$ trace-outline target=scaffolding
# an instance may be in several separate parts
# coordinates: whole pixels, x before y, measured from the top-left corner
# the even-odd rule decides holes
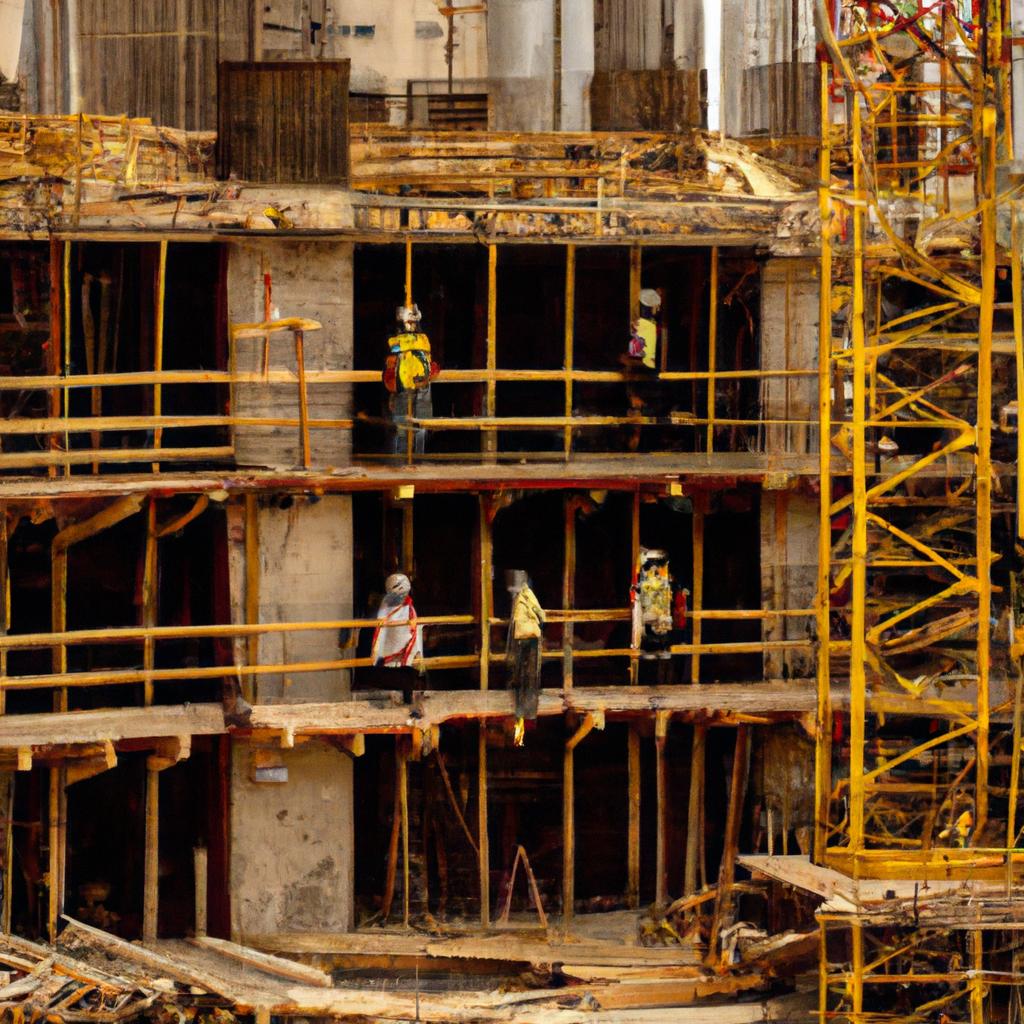
[[[872,917],[851,911],[821,914],[820,1018],[857,1021],[881,1012],[894,1019],[1017,1019],[1019,993],[996,995],[996,987],[1019,988],[1019,976],[996,965],[1000,955],[1017,959],[1017,940],[998,934],[999,917],[951,911],[937,928],[918,927],[917,894],[932,879],[990,879],[1004,884],[1003,899],[1011,905],[1021,866],[1014,822],[1018,796],[1019,710],[992,669],[993,631],[1000,615],[993,608],[993,477],[994,335],[998,263],[997,219],[1006,196],[996,194],[997,157],[1009,155],[1000,4],[978,4],[971,22],[951,2],[913,8],[847,3],[818,17],[831,61],[822,67],[821,221],[822,225],[819,388],[821,487],[818,590],[819,684],[816,861],[855,879],[914,879],[914,912]],[[832,710],[829,681],[849,675],[849,721]],[[945,464],[942,486],[924,483],[922,473]]]

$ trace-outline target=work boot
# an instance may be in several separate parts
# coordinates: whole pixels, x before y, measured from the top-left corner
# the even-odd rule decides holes
[[[225,686],[224,698],[222,703],[225,726],[244,729],[250,727],[253,710],[252,706],[244,699],[238,680],[234,680]]]

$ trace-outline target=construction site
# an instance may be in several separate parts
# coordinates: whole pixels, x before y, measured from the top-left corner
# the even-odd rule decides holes
[[[1024,533],[1019,400],[1024,384],[1024,0],[0,0],[0,1021],[12,1024],[305,1024],[327,1020],[534,1024],[882,1024],[1024,1024]]]

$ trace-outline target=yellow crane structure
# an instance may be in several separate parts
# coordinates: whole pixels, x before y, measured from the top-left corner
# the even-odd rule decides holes
[[[993,593],[1006,594],[1014,552],[993,548],[993,410],[1021,373],[1020,267],[1016,227],[1016,186],[997,182],[997,168],[1011,156],[1009,63],[1003,61],[1005,16],[1001,4],[837,2],[831,9],[819,2],[818,24],[829,58],[821,67],[822,128],[820,158],[821,264],[819,394],[821,480],[818,595],[819,687],[815,861],[886,898],[884,913],[852,900],[826,902],[822,912],[819,1020],[1021,1020],[1020,925],[1015,920],[1023,851],[1017,849],[1021,687],[1013,656],[993,667],[993,629],[1014,628],[1009,594],[994,610]],[[834,705],[834,685],[849,679],[848,710]],[[1017,373],[994,373],[993,357],[1016,357]]]

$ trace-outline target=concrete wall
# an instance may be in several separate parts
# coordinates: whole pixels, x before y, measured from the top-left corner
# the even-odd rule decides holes
[[[432,0],[267,0],[264,6],[262,48],[265,59],[284,59],[296,57],[349,58],[352,62],[351,91],[395,95],[390,104],[393,122],[404,123],[404,99],[408,79],[445,80],[448,74],[445,53],[447,22]],[[454,79],[481,79],[487,76],[487,18],[481,14],[455,16]],[[310,21],[321,23],[314,39]],[[465,5],[456,0],[454,6]]]
[[[258,499],[256,518],[258,560],[257,575],[259,623],[336,621],[352,616],[352,558],[353,548],[351,496],[335,495],[320,498],[270,496]],[[270,674],[256,677],[253,697],[262,703],[334,701],[348,699],[350,689],[349,673],[340,669],[284,675]],[[337,660],[340,656],[337,632],[330,629],[264,635],[259,639],[257,663],[265,665]],[[229,566],[233,623],[245,623],[247,575],[246,570],[246,515],[241,503],[229,507]],[[246,642],[235,643],[235,660],[241,665],[248,660]]]
[[[517,131],[549,131],[553,124],[553,44],[554,8],[552,0],[488,0],[488,69],[490,100],[490,128],[494,130]]]
[[[587,131],[591,128],[590,91],[594,70],[595,53],[593,0],[562,0],[562,48],[561,129],[568,131]]]
[[[761,551],[762,607],[773,609],[808,609],[813,607],[816,593],[819,509],[817,496],[788,490],[762,492],[760,523]],[[812,678],[815,670],[813,651],[808,649],[770,650],[764,654],[764,677],[775,679],[786,677]],[[814,635],[814,618],[785,618],[765,620],[761,636],[766,640],[805,640]]]
[[[812,370],[817,367],[819,291],[816,262],[795,258],[775,258],[765,263],[761,280],[761,365],[763,369],[789,369]],[[817,378],[769,378],[764,385],[764,414],[768,419],[817,421]],[[767,428],[765,432],[766,452],[812,453],[817,451],[817,430],[814,426],[780,425]]]
[[[352,507],[349,495],[334,495],[315,502],[299,497],[285,510],[272,503],[259,508],[260,588],[260,622],[332,621],[352,617]],[[263,702],[341,701],[349,696],[349,672],[335,671],[296,674],[289,678],[261,676],[257,690]],[[260,664],[335,660],[340,656],[337,632],[331,631],[269,635],[260,639]]]
[[[352,319],[352,244],[263,240],[230,242],[228,268],[229,317],[232,323],[261,321],[263,317],[263,275],[265,267],[272,274],[273,300],[283,317],[300,316],[318,320],[324,329],[305,335],[305,364],[308,371],[351,369],[353,354]],[[236,461],[239,466],[294,467],[302,464],[298,427],[238,427],[235,433]],[[298,418],[298,393],[294,384],[239,384],[235,396],[235,411],[242,416]],[[311,431],[311,466],[318,468],[343,466],[350,461],[351,433],[343,429]],[[351,385],[311,385],[308,389],[310,419],[339,419],[352,414]],[[252,339],[237,342],[234,360],[239,371],[259,373],[262,367],[262,340]],[[271,368],[295,371],[297,363],[290,333],[275,334],[271,344]]]
[[[818,101],[815,56],[816,35],[813,19],[813,0],[721,0],[723,15],[722,53],[724,76],[722,123],[727,134],[733,136],[757,132],[810,134],[816,130]]]
[[[286,784],[256,783],[251,780],[253,749],[248,742],[236,742],[233,747],[231,799],[231,938],[243,942],[252,935],[307,931],[318,932],[351,930],[353,922],[353,873],[354,861],[352,763],[347,755],[318,741],[273,755],[279,756],[289,775]]]

